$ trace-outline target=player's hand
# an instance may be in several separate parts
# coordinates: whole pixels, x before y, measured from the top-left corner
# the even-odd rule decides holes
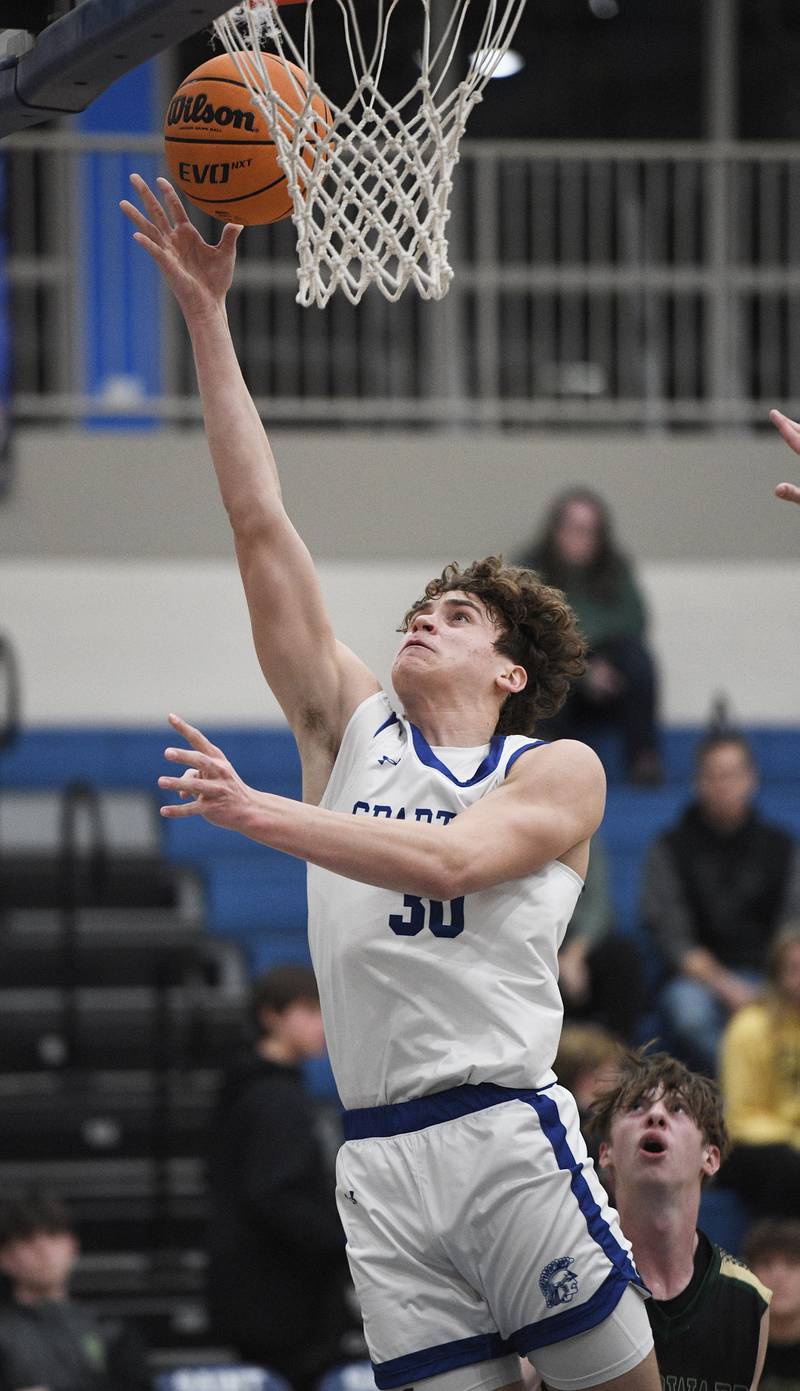
[[[190,748],[167,747],[164,754],[168,761],[189,766],[181,776],[161,776],[157,782],[161,789],[178,793],[185,805],[168,804],[161,807],[161,813],[166,819],[201,815],[213,825],[235,830],[242,830],[249,814],[258,803],[259,794],[243,782],[224,753],[198,730],[176,715],[170,714],[169,720],[175,731],[185,739]]]
[[[121,209],[136,228],[134,239],[145,248],[160,268],[188,321],[209,312],[218,312],[232,283],[237,241],[242,228],[234,224],[226,224],[216,246],[206,242],[191,222],[175,189],[165,178],[157,179],[160,200],[140,175],[134,173],[129,178],[145,212],[127,200],[120,201]]]
[[[796,454],[800,455],[800,424],[790,419],[777,410],[772,410],[769,417],[785,441]],[[800,486],[786,482],[776,486],[775,491],[776,496],[784,500],[800,504]]]

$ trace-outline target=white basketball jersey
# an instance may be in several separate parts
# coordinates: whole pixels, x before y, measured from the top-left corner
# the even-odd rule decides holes
[[[558,860],[536,873],[444,903],[359,883],[309,864],[308,869],[309,935],[332,1067],[342,1101],[347,1109],[398,1102],[468,1083],[492,1082],[517,1089],[548,1084],[560,1034],[562,1007],[557,984],[557,953],[582,887],[581,877]],[[494,736],[487,750],[476,749],[471,770],[463,768],[464,751],[459,750],[448,768],[446,749],[439,758],[416,727],[396,714],[383,691],[361,703],[349,722],[321,806],[359,816],[395,818],[442,826],[500,784],[519,755],[535,759],[537,742],[525,736]]]

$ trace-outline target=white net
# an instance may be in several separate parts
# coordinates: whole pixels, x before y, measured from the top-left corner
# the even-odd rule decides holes
[[[424,299],[442,299],[452,278],[446,234],[453,174],[467,117],[508,49],[526,0],[371,0],[368,39],[358,15],[359,0],[306,0],[297,25],[298,6],[274,0],[249,0],[215,21],[215,30],[271,128],[292,199],[298,251],[299,304],[324,306],[338,286],[355,305],[372,282],[393,302],[411,282]],[[337,7],[341,15],[353,91],[336,105],[323,91],[318,72],[314,6]],[[407,59],[409,8],[418,24],[418,44],[411,55],[419,70],[416,80],[401,97],[385,95],[387,74],[393,68],[392,41],[395,17],[401,14]],[[263,52],[276,56],[299,98],[290,106],[275,87]],[[481,13],[466,42],[465,26],[469,11],[472,22],[477,7]],[[299,79],[291,64],[299,66],[308,77]],[[299,115],[292,107],[303,101]]]

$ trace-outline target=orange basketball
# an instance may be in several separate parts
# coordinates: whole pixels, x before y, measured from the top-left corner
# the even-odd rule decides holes
[[[164,128],[166,158],[177,188],[196,206],[221,221],[255,225],[268,224],[290,216],[292,204],[284,172],[279,162],[273,136],[266,114],[256,106],[230,55],[214,57],[186,76],[168,106]],[[273,89],[295,112],[302,110],[308,79],[302,69],[271,54],[262,54]],[[311,104],[319,119],[315,126],[320,137],[333,119],[329,108],[320,96],[314,95]],[[314,148],[309,142],[302,156],[309,169],[313,164]]]

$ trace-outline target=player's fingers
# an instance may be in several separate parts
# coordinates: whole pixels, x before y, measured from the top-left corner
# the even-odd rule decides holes
[[[199,777],[191,778],[171,778],[167,775],[162,775],[158,780],[158,786],[162,791],[177,793],[181,801],[185,801],[190,797],[202,802],[205,807],[211,802],[219,799],[226,792],[223,784]]]
[[[134,225],[142,232],[153,240],[160,244],[162,234],[157,227],[142,214],[140,210],[127,200],[123,199],[119,202],[119,207]]]
[[[778,498],[800,504],[800,487],[787,482],[776,485],[775,494]]]
[[[203,814],[203,808],[201,804],[195,800],[182,805],[174,804],[165,804],[160,807],[160,813],[162,817],[174,819]]]
[[[172,226],[162,204],[146,182],[139,174],[134,173],[130,175],[130,181],[151,219],[163,234],[170,234]]]
[[[163,247],[154,241],[147,235],[138,231],[133,234],[134,240],[145,248],[145,249],[157,263],[164,269],[175,263],[170,258]]]
[[[168,717],[169,721],[195,750],[213,756],[224,756],[218,748],[198,729],[192,726],[175,713],[170,713]]]
[[[188,749],[169,747],[163,752],[166,759],[173,762],[186,764],[192,770],[196,769],[212,771],[215,765],[212,759],[206,754],[192,748]]]
[[[213,791],[214,783],[195,775],[176,777],[161,775],[158,779],[158,786],[163,790],[177,792],[183,794],[190,794],[194,796],[207,795]]]
[[[774,424],[779,425],[781,424],[790,426],[795,429],[800,430],[800,423],[793,421],[783,413],[777,409],[772,408],[769,413],[769,418]]]
[[[173,186],[166,178],[158,177],[157,181],[159,189],[175,226],[185,223],[192,225],[184,206]]]
[[[241,224],[227,223],[224,227],[219,241],[218,246],[226,251],[234,248],[243,229]]]
[[[772,410],[769,417],[783,438],[795,452],[800,453],[800,424],[790,419],[777,410]]]

